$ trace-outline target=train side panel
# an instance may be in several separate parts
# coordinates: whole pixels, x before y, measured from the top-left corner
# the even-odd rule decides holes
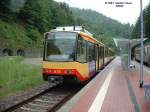
[[[87,63],[71,62],[49,62],[43,61],[43,75],[50,76],[50,75],[54,75],[67,76],[65,77],[70,76],[75,76],[79,79],[77,80],[84,81],[90,78],[91,74],[90,76],[89,69],[89,64]]]

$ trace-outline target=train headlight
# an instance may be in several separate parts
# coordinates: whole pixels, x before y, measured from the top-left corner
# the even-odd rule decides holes
[[[43,73],[45,73],[49,72],[47,69],[43,69]]]
[[[68,74],[73,74],[73,70],[68,70]]]

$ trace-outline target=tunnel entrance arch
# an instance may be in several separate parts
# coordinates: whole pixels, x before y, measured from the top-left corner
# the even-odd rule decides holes
[[[7,48],[3,49],[3,55],[6,56],[13,56],[13,51],[11,49]]]
[[[24,56],[25,54],[24,50],[22,49],[18,49],[17,52],[17,56]]]

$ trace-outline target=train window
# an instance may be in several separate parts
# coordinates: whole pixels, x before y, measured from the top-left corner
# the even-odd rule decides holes
[[[105,56],[108,57],[108,48],[105,48]]]
[[[86,42],[83,38],[79,36],[78,40],[77,49],[77,61],[82,62],[86,62]]]
[[[88,61],[92,61],[95,60],[95,45],[92,43],[88,42],[87,45],[88,54],[87,57]]]
[[[144,49],[144,55],[146,55],[146,46]]]
[[[148,46],[149,45],[145,46],[145,55],[149,54],[148,53]]]
[[[147,54],[149,54],[149,46],[147,44]]]
[[[148,45],[146,48],[146,54],[148,54]]]
[[[150,45],[148,45],[148,52],[150,55]]]
[[[95,45],[95,58],[97,61],[98,57],[98,47],[99,46]]]
[[[45,44],[45,58],[46,60],[55,61],[73,61],[75,57],[75,51],[74,47],[75,49],[76,33],[68,32],[56,32],[54,33],[49,34],[51,35],[47,35],[47,38]]]
[[[101,47],[100,46],[99,51],[100,58],[103,58],[103,53],[104,55],[103,51],[103,47]]]

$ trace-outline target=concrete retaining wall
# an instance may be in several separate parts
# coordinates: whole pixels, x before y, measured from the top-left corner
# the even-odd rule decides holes
[[[43,48],[34,48],[28,47],[30,48],[24,48],[20,47],[20,48],[11,47],[6,45],[6,46],[1,45],[0,48],[0,56],[15,56],[19,55],[27,57],[31,57],[36,58],[44,56],[43,55]]]

